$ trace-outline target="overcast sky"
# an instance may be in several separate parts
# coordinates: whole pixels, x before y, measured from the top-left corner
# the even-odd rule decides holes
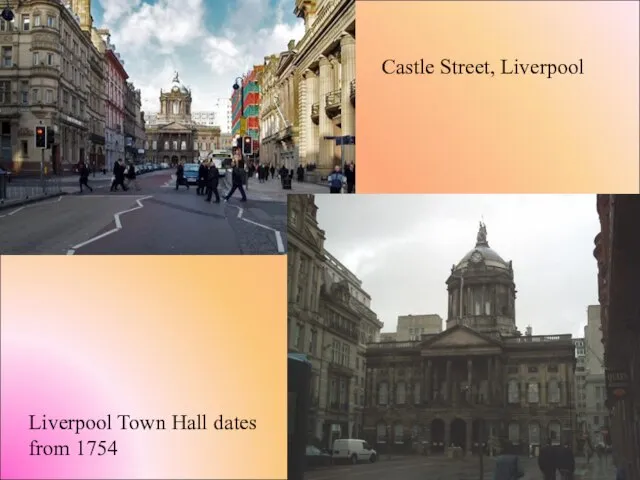
[[[385,324],[383,331],[395,331],[398,315],[438,313],[445,321],[447,313],[447,294],[445,282],[453,265],[475,246],[479,220],[484,219],[489,245],[506,261],[512,260],[517,291],[516,322],[521,331],[531,324],[534,335],[568,333],[582,337],[588,305],[598,304],[597,281],[597,264],[593,255],[595,235],[600,231],[595,195],[359,195],[316,195],[319,225],[326,231],[326,248],[357,275],[363,282],[363,288],[372,296],[372,308]]]

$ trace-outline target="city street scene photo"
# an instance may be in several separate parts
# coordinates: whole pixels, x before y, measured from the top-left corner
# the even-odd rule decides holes
[[[148,0],[136,2],[43,0],[37,3],[8,1],[0,13],[0,45],[3,61],[0,71],[0,254],[286,254],[286,198],[291,194],[355,193],[355,0],[254,0],[210,1]],[[169,30],[165,19],[173,19]]]
[[[514,480],[580,480],[640,479],[640,299],[638,292],[640,265],[640,195],[362,195],[293,195],[288,197],[288,280],[289,480]]]

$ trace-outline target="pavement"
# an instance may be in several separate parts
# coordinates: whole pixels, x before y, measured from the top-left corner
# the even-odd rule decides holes
[[[273,180],[262,184],[250,179],[247,202],[241,202],[238,193],[227,203],[207,203],[202,196],[196,196],[196,187],[175,189],[175,177],[172,171],[164,170],[139,176],[140,191],[109,192],[111,175],[90,177],[89,183],[95,191],[79,194],[77,178],[64,179],[62,189],[64,194],[35,203],[0,209],[0,254],[65,254],[69,255],[90,254],[156,254],[222,254],[226,255],[247,254],[286,254],[286,197],[288,193],[323,193],[327,188],[310,184],[295,185],[291,191],[282,191],[279,181]],[[218,188],[221,195],[227,191],[223,180]]]
[[[378,462],[353,465],[337,465],[329,467],[320,468],[306,472],[303,480],[493,480],[493,474],[495,459],[487,457],[483,458],[484,467],[482,477],[480,473],[479,457],[475,456],[462,459],[450,459],[442,455],[429,457],[421,456],[397,456],[390,459],[383,455]],[[577,459],[575,480],[615,480],[615,471],[611,465],[600,465],[592,460],[591,465],[587,466],[582,459]],[[542,476],[537,465],[537,458],[520,457],[520,462],[525,474],[520,480],[542,480]]]

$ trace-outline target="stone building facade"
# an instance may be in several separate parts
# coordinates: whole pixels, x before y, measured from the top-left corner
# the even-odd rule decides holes
[[[376,339],[382,325],[367,305],[368,295],[363,291],[359,280],[324,249],[325,236],[317,222],[317,209],[312,195],[295,195],[290,197],[288,204],[288,236],[289,240],[288,271],[288,351],[306,354],[312,365],[311,394],[308,431],[310,442],[330,447],[335,438],[361,436],[363,431],[363,408],[366,365],[364,359],[366,343]]]
[[[124,131],[125,113],[125,96],[127,85],[128,75],[124,67],[124,62],[113,44],[107,38],[106,42],[107,46],[105,54],[106,62],[106,85],[107,91],[106,114],[106,147],[107,153],[106,166],[107,170],[111,170],[118,159],[125,160],[125,135]]]
[[[429,441],[436,451],[452,444],[471,452],[483,443],[509,442],[525,452],[531,446],[538,446],[549,440],[555,443],[574,441],[574,349],[571,335],[537,336],[519,334],[515,320],[515,287],[512,264],[503,260],[488,244],[486,228],[481,224],[476,245],[453,267],[448,281],[449,305],[446,331],[438,334],[425,335],[419,340],[370,344],[367,353],[367,393],[365,413],[365,438],[374,444],[381,444],[388,448],[408,449],[417,441]]]
[[[601,231],[596,235],[594,255],[598,263],[599,302],[601,307],[602,339],[604,347],[605,379],[607,391],[606,401],[610,419],[610,433],[614,451],[618,457],[617,461],[626,466],[628,478],[640,478],[640,348],[640,298],[637,293],[640,282],[640,224],[640,197],[636,195],[597,195],[597,211],[600,219]]]
[[[147,158],[154,163],[165,162],[175,166],[178,162],[192,163],[204,158],[209,154],[208,149],[213,150],[220,142],[220,127],[201,126],[192,121],[192,97],[190,89],[182,84],[177,71],[169,88],[160,92],[160,111],[156,116],[156,123],[147,127],[146,134],[147,139],[144,147],[147,151]]]
[[[318,171],[325,174],[341,163],[341,150],[333,139],[325,138],[336,136],[355,136],[355,0],[296,0],[295,14],[304,19],[306,32],[295,48],[296,52],[291,73],[280,81],[293,83],[292,91],[298,91],[298,144],[300,163],[317,165]],[[344,146],[344,163],[355,162],[355,145]]]
[[[55,141],[53,147],[44,151],[44,166],[47,173],[67,169],[85,156],[89,142],[89,128],[87,109],[87,101],[90,91],[89,60],[92,48],[90,38],[85,32],[90,28],[90,18],[78,17],[58,1],[50,0],[38,0],[14,5],[15,20],[10,23],[0,19],[0,48],[2,56],[0,71],[0,167],[17,173],[40,172],[43,151],[34,146],[34,132],[36,126],[42,125],[52,128],[55,133]]]
[[[131,82],[126,82],[124,108],[125,112],[124,123],[125,158],[129,161],[137,161],[145,155],[139,152],[144,149],[144,143],[146,139],[143,116],[141,109],[141,91],[134,86]]]
[[[88,157],[89,165],[97,170],[106,169],[106,140],[105,135],[106,121],[106,103],[107,99],[106,90],[106,61],[104,56],[106,49],[106,44],[96,29],[92,27],[84,33],[90,37],[90,44],[88,51],[89,73],[90,77],[87,109],[89,120],[89,138]]]

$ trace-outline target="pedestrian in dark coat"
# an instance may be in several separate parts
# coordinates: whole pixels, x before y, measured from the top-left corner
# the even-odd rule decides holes
[[[196,191],[197,195],[204,195],[204,191],[207,183],[208,170],[206,165],[203,163],[201,163],[198,170],[198,179],[197,184],[198,186]]]
[[[538,459],[538,465],[543,475],[544,480],[555,480],[557,467],[557,449],[549,443],[542,447],[539,454]]]
[[[506,448],[503,453],[496,458],[496,463],[494,473],[493,480],[516,480],[524,476],[524,472],[521,467],[518,456],[513,453],[510,448]]]
[[[206,202],[212,202],[212,196],[215,195],[215,203],[220,203],[220,198],[218,190],[219,176],[219,171],[214,163],[211,163],[208,169],[207,184],[207,193]]]
[[[88,188],[92,192],[93,190],[91,186],[89,186],[88,182],[89,174],[89,170],[84,162],[81,162],[78,168],[79,176],[79,181],[80,193],[84,192],[83,191],[83,186]]]
[[[557,447],[557,467],[560,472],[562,476],[562,480],[573,480],[575,469],[575,458],[573,452],[571,448],[567,443],[562,447]]]

